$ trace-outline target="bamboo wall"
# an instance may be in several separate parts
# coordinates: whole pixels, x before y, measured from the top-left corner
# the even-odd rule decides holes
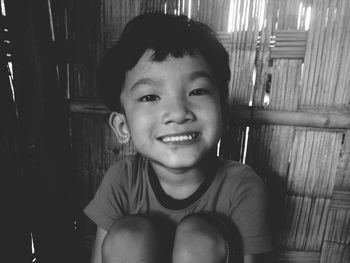
[[[134,152],[133,147],[118,145],[106,124],[106,110],[96,98],[95,71],[104,51],[116,42],[123,27],[129,19],[142,12],[157,10],[172,13],[190,14],[192,18],[204,21],[214,28],[230,55],[232,76],[230,86],[230,102],[232,113],[230,132],[221,141],[221,154],[236,160],[247,161],[265,181],[270,193],[270,213],[274,237],[277,247],[276,262],[350,262],[350,256],[350,105],[350,2],[346,0],[183,0],[176,1],[167,0],[83,0],[67,1],[63,6],[52,0],[53,28],[63,31],[62,36],[71,53],[68,63],[59,65],[71,113],[71,126],[76,172],[80,187],[79,192],[81,208],[91,199],[107,167],[112,163]],[[82,213],[77,225],[84,231],[87,246],[91,245],[95,227]]]

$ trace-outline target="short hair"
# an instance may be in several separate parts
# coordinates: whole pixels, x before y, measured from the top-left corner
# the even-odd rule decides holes
[[[97,71],[97,86],[98,94],[104,102],[110,111],[122,112],[123,109],[120,97],[124,84],[126,72],[132,69],[147,50],[153,50],[152,61],[159,62],[163,61],[170,55],[176,58],[186,55],[195,55],[199,54],[205,59],[211,70],[218,85],[221,103],[226,104],[228,93],[228,85],[230,78],[229,57],[227,52],[221,43],[217,39],[213,30],[208,26],[201,22],[192,20],[183,15],[178,16],[169,14],[159,13],[146,13],[138,16],[129,21],[125,27],[117,44],[107,51],[102,60]]]

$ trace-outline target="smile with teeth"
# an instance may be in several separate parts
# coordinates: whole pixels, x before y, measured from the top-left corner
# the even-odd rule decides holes
[[[194,139],[198,137],[198,133],[187,133],[189,134],[175,135],[163,136],[158,139],[162,141],[163,142],[178,142],[189,141]]]

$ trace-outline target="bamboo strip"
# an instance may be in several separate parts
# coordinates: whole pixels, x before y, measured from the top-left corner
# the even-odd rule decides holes
[[[327,263],[331,262],[344,263],[349,263],[350,253],[349,245],[345,245],[339,244],[335,242],[329,242],[325,241],[323,246],[321,256],[320,263]]]
[[[242,49],[238,48],[240,46],[237,46],[236,49],[237,55],[235,68],[237,69],[237,73],[235,77],[235,80],[234,87],[237,88],[238,93],[237,94],[237,99],[238,105],[244,105],[243,92],[243,88],[246,88],[240,85],[240,80],[241,74],[240,70],[242,66],[241,59],[242,61]],[[242,1],[238,0],[238,6],[236,11],[237,17],[236,15],[237,33],[238,38],[237,40],[239,43],[242,42],[242,36],[244,32],[242,29],[241,24],[241,20],[243,9]]]
[[[307,31],[296,29],[287,29],[289,30],[283,29],[277,29],[273,31],[275,35],[281,35],[281,36],[285,35],[289,36],[290,35],[298,35],[304,38],[307,33]]]
[[[332,197],[331,208],[336,209],[345,209],[350,210],[350,193],[349,191],[341,190],[335,190],[333,193]]]
[[[230,52],[231,54],[232,37],[232,33],[221,32],[217,32],[217,34],[216,35],[221,44],[223,45],[227,52],[231,55]]]
[[[324,84],[326,75],[328,73],[326,73],[330,65],[329,64],[329,59],[333,52],[331,45],[332,45],[332,32],[334,27],[334,23],[335,17],[333,14],[334,10],[334,7],[335,1],[331,2],[329,6],[328,5],[329,10],[327,13],[325,28],[324,33],[323,52],[321,53],[319,62],[320,64],[319,74],[317,82],[319,83],[317,91],[315,88],[315,97],[314,101],[315,105],[321,106],[322,104],[323,94],[326,93],[326,88]]]
[[[337,114],[342,114],[349,115],[350,113],[350,108],[348,107],[325,107],[310,106],[306,107],[301,107],[298,109],[302,112],[314,113]]]
[[[320,68],[320,57],[322,53],[323,44],[324,38],[324,31],[323,27],[325,23],[325,18],[327,13],[327,9],[325,7],[325,2],[327,1],[321,0],[323,1],[318,1],[322,3],[320,9],[319,7],[318,9],[316,5],[316,11],[317,9],[318,13],[316,13],[316,19],[315,26],[316,24],[315,33],[315,37],[312,49],[316,51],[313,52],[311,64],[312,70],[310,73],[313,75],[306,76],[310,79],[309,86],[310,84],[312,86],[307,88],[310,90],[309,95],[307,99],[308,100],[308,104],[315,104],[314,97],[317,87],[318,86],[314,85],[311,81],[316,80],[318,77],[319,72]],[[311,26],[310,29],[311,31]]]
[[[270,58],[273,59],[298,59],[302,60],[304,58],[305,54],[305,52],[271,52]]]
[[[280,52],[303,52],[305,51],[305,47],[299,46],[273,46],[275,47],[271,47],[271,52],[275,52],[273,51]]]
[[[268,79],[270,52],[269,48],[272,29],[273,22],[274,8],[274,1],[268,1],[262,4],[263,9],[264,7],[265,13],[263,14],[263,18],[266,19],[266,25],[262,29],[261,33],[260,46],[258,50],[256,65],[256,82],[254,91],[253,104],[255,106],[263,106],[264,102],[264,98],[266,91],[265,91],[267,79]]]
[[[286,47],[295,48],[293,47],[298,48],[302,48],[303,51],[307,50],[306,49],[306,41],[291,42],[285,41],[276,41],[276,42],[273,47],[271,47],[272,49],[276,47]]]
[[[303,31],[299,31],[291,30],[278,30],[277,33],[274,33],[274,38],[275,44],[272,44],[271,49],[271,58],[304,58],[306,49],[307,32]]]
[[[349,244],[350,242],[350,230],[349,226],[350,222],[350,210],[348,209],[331,209],[329,214],[328,217],[328,222],[325,236],[324,240],[326,241],[335,242],[339,244]]]
[[[350,130],[347,130],[345,134],[343,136],[343,142],[342,146],[340,159],[337,167],[337,171],[335,187],[337,190],[346,189],[350,189],[350,176],[349,178],[350,170]]]
[[[238,104],[248,104],[250,95],[251,85],[251,75],[253,68],[251,64],[252,58],[251,52],[253,48],[255,53],[256,44],[256,40],[252,41],[252,30],[250,30],[251,26],[248,20],[248,24],[245,24],[245,18],[251,15],[246,2],[238,1],[234,3],[234,9],[236,13],[240,11],[240,17],[236,17],[234,24],[234,35],[232,44],[234,48],[232,55],[233,62],[232,65],[233,74],[232,83],[232,90],[231,94],[232,98],[231,103]],[[242,43],[241,45],[237,45],[237,43]],[[248,31],[244,31],[245,27]],[[242,45],[243,48],[239,47]]]
[[[108,114],[108,110],[105,105],[101,102],[94,101],[90,100],[89,101],[85,100],[74,100],[76,101],[70,100],[69,103],[69,111],[73,113],[92,114]]]
[[[306,102],[306,98],[309,91],[306,87],[308,86],[309,75],[311,71],[310,72],[310,67],[313,49],[311,48],[314,40],[315,33],[314,26],[315,28],[316,14],[316,6],[313,6],[315,7],[311,9],[310,22],[310,28],[308,34],[306,50],[304,61],[304,66],[303,73],[301,81],[301,89],[300,104],[305,106]]]
[[[315,19],[310,25],[310,30],[311,38],[310,45],[307,49],[311,51],[308,61],[305,61],[305,66],[306,70],[304,76],[307,80],[306,82],[306,86],[303,86],[303,90],[305,90],[305,94],[302,98],[302,105],[314,105],[315,103],[314,97],[317,89],[316,82],[314,83],[318,78],[319,74],[320,66],[320,58],[323,51],[324,30],[323,27],[324,27],[327,10],[326,0],[314,2],[315,6],[310,10],[316,10],[311,13],[311,17]]]
[[[350,69],[350,53],[349,55],[350,49],[350,34],[349,30],[350,24],[350,4],[348,1],[344,1],[346,5],[344,8],[344,12],[345,12],[343,21],[344,27],[343,25],[342,35],[343,39],[342,40],[342,45],[340,49],[342,49],[340,61],[339,65],[339,70],[336,75],[335,73],[332,77],[336,79],[337,87],[335,93],[334,102],[338,104],[347,104],[349,100],[350,96],[350,91],[349,86],[350,82],[350,78],[348,73]]]
[[[278,31],[274,31],[273,34],[273,38],[274,40],[295,42],[296,41],[306,41],[307,39],[308,32],[307,31],[299,30],[301,31],[284,30],[280,30]]]
[[[278,251],[276,254],[276,262],[285,263],[319,263],[321,255],[320,252],[311,251],[307,251],[287,250],[281,250],[283,251]]]
[[[335,5],[333,10],[332,6],[333,2],[332,1],[330,8],[331,13],[332,12],[333,16],[331,20],[330,31],[331,38],[330,53],[331,53],[325,61],[327,66],[327,70],[324,74],[324,80],[322,84],[325,90],[322,100],[320,101],[320,105],[328,106],[329,105],[333,105],[333,100],[336,89],[337,89],[336,84],[336,80],[333,76],[339,71],[339,67],[341,59],[340,55],[341,53],[342,37],[343,39],[342,32],[344,12],[344,7],[340,7],[340,8]]]

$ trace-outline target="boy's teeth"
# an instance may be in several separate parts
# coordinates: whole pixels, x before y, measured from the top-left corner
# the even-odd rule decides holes
[[[162,141],[166,142],[181,141],[192,140],[195,136],[195,134],[187,134],[189,135],[173,136],[166,136],[162,138]]]

